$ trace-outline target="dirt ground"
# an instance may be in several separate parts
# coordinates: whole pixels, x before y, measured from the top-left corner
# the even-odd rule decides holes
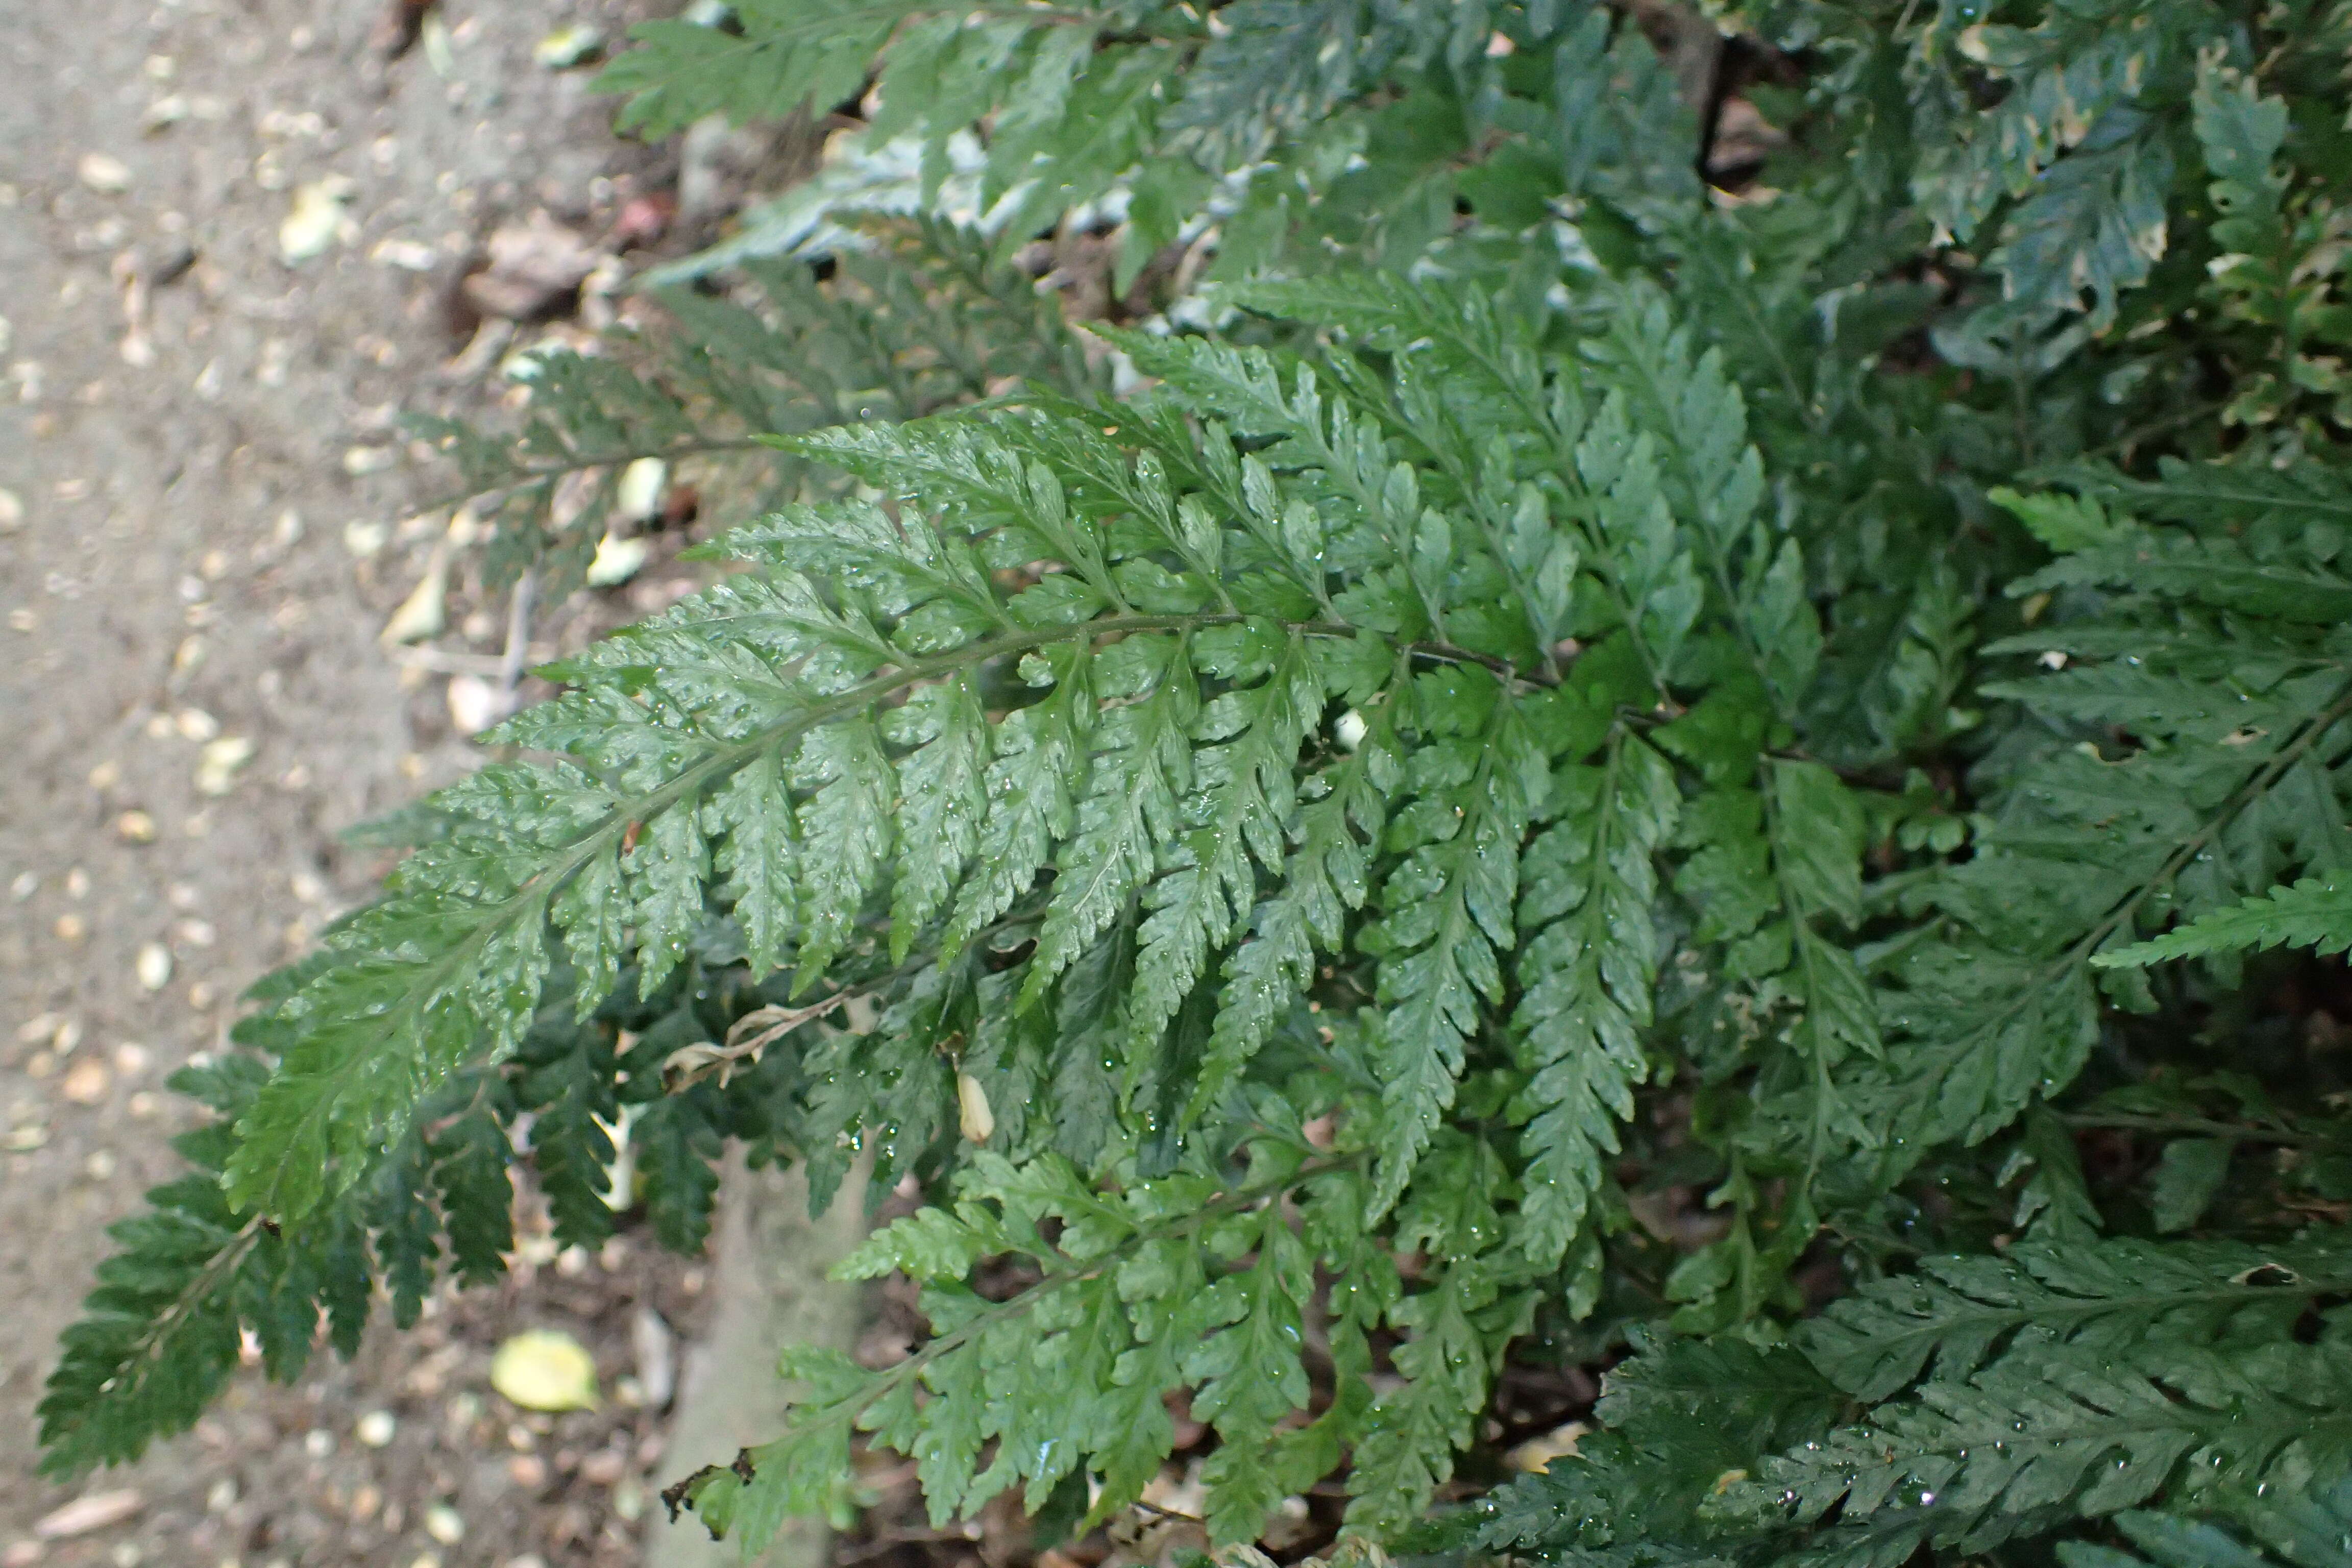
[[[631,197],[668,181],[667,153],[616,140],[585,72],[535,62],[533,47],[563,25],[623,31],[610,0],[446,0],[437,35],[389,61],[372,40],[386,0],[50,0],[0,9],[0,1563],[261,1568],[275,1564],[603,1564],[633,1562],[662,1442],[663,1328],[692,1331],[705,1273],[626,1237],[594,1258],[531,1243],[505,1290],[443,1304],[415,1336],[377,1335],[351,1368],[323,1360],[291,1391],[248,1374],[201,1426],[131,1468],[69,1485],[34,1480],[34,1402],[113,1222],[176,1166],[166,1140],[189,1116],[162,1080],[193,1053],[219,1047],[243,985],[302,948],[381,868],[333,836],[470,765],[438,677],[393,663],[376,634],[419,576],[439,524],[401,525],[451,479],[406,448],[394,424],[404,406],[485,410],[499,389],[488,363],[447,370],[469,327],[450,318],[453,285],[492,228],[541,208],[593,237]],[[594,1350],[607,1399],[599,1411],[530,1417],[488,1390],[488,1358],[501,1337],[526,1326],[564,1329]],[[497,650],[499,605],[463,597],[443,645]],[[289,264],[280,225],[324,195],[324,252]]]

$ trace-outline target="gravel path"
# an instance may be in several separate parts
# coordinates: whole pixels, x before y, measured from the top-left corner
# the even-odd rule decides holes
[[[656,153],[615,142],[584,74],[534,65],[532,47],[561,24],[621,26],[589,0],[448,0],[442,36],[387,63],[371,43],[381,0],[51,0],[9,9],[0,56],[0,715],[10,753],[0,773],[0,1304],[13,1332],[0,1350],[0,1469],[23,1478],[34,1463],[32,1405],[113,1222],[175,1167],[166,1139],[188,1120],[162,1080],[194,1052],[218,1047],[244,984],[301,949],[381,868],[332,835],[468,765],[440,688],[388,661],[374,634],[415,579],[438,523],[400,524],[445,476],[415,462],[393,424],[403,405],[478,406],[490,394],[443,374],[467,328],[450,319],[455,279],[492,226],[542,206],[587,232],[664,176]],[[661,1424],[617,1397],[599,1412],[527,1419],[488,1391],[488,1351],[517,1327],[562,1327],[595,1349],[608,1391],[631,1373],[647,1309],[684,1326],[695,1317],[700,1274],[626,1238],[595,1258],[537,1248],[507,1290],[443,1306],[417,1336],[378,1335],[352,1368],[319,1362],[302,1387],[275,1390],[250,1373],[205,1423],[131,1468],[70,1486],[21,1481],[0,1493],[0,1563],[224,1565],[630,1563]],[[281,223],[324,196],[325,251],[295,265],[281,255]],[[490,605],[462,629],[496,646]]]

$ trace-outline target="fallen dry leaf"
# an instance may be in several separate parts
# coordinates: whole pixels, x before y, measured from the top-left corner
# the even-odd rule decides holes
[[[461,287],[465,299],[483,316],[515,321],[530,321],[556,310],[596,268],[603,255],[574,231],[554,221],[543,212],[534,212],[527,224],[503,226],[492,233],[488,244],[488,267],[467,277]]]
[[[428,559],[425,574],[414,590],[391,616],[381,632],[379,640],[386,646],[396,646],[425,640],[438,635],[446,626],[446,606],[449,549],[446,540],[436,544]]]
[[[404,55],[416,42],[426,16],[432,6],[432,0],[389,0],[370,32],[370,47],[387,60]]]
[[[986,1142],[994,1131],[995,1121],[982,1085],[970,1074],[959,1072],[957,1079],[960,1131],[966,1141],[976,1144]]]
[[[68,1539],[117,1523],[139,1512],[143,1500],[140,1492],[130,1488],[87,1494],[67,1503],[41,1518],[34,1526],[34,1535],[44,1540]]]
[[[600,542],[594,555],[583,576],[586,584],[593,587],[616,586],[628,581],[643,567],[649,555],[651,546],[642,538],[617,538],[608,533]]]
[[[603,52],[604,37],[602,30],[593,26],[568,24],[558,27],[542,37],[532,50],[535,62],[544,68],[557,70],[571,68],[592,61]]]
[[[613,514],[623,521],[640,522],[651,520],[661,511],[668,469],[667,463],[657,458],[636,458],[624,468],[615,487]]]
[[[376,245],[370,253],[370,259],[376,263],[415,272],[429,272],[440,263],[440,253],[431,246],[418,241],[394,238],[388,238]]]

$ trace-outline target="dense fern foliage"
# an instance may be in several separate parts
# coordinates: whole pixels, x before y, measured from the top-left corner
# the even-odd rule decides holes
[[[322,1332],[347,1348],[379,1295],[405,1321],[438,1277],[496,1278],[519,1171],[546,1193],[562,1241],[595,1241],[636,1205],[666,1243],[701,1245],[725,1148],[803,1166],[820,1205],[857,1178],[924,1195],[843,1269],[917,1280],[933,1336],[895,1365],[796,1352],[789,1427],[694,1476],[673,1499],[756,1551],[787,1515],[846,1506],[854,1441],[909,1455],[941,1521],[1013,1492],[1055,1529],[1084,1531],[1133,1506],[1168,1460],[1180,1406],[1214,1433],[1200,1478],[1212,1541],[1246,1544],[1288,1497],[1340,1488],[1352,1536],[1427,1551],[1602,1565],[2342,1563],[2352,1464],[2352,1142],[2342,1041],[2352,920],[2352,405],[2344,384],[2352,6],[2136,0],[1751,8],[1708,25],[1674,11],[1256,0],[1103,10],[739,0],[726,26],[659,24],[610,73],[646,128],[859,99],[870,138],[987,135],[987,227],[889,239],[831,274],[763,269],[765,313],[680,295],[684,358],[667,372],[565,361],[519,445],[454,433],[472,472],[560,550],[572,524],[538,510],[642,457],[765,443],[777,501],[707,545],[708,590],[549,670],[565,692],[484,737],[499,759],[401,819],[415,846],[374,903],[257,991],[238,1056],[186,1080],[219,1114],[105,1272],[42,1407],[54,1469],[121,1459],[195,1416],[251,1331],[285,1376]],[[1209,289],[1170,314],[1076,333],[992,262],[1075,210],[1116,227],[1119,292],[1168,247],[1213,250]],[[1567,1456],[1507,1479],[1499,1388],[1541,1367],[1606,1373]],[[1778,129],[1759,170],[1724,153],[1740,120]]]
[[[461,421],[418,416],[409,425],[448,452],[489,529],[483,575],[496,588],[534,567],[557,595],[577,589],[614,515],[631,464],[768,456],[746,489],[772,499],[798,495],[834,478],[762,445],[763,438],[860,421],[906,419],[985,399],[992,388],[1024,383],[1066,392],[1090,389],[1098,378],[1056,310],[970,235],[946,224],[919,221],[866,234],[866,245],[828,258],[830,277],[820,282],[805,266],[749,263],[749,291],[731,299],[683,289],[659,291],[665,320],[660,348],[627,358],[560,351],[525,355],[514,371],[532,389],[532,416],[516,431],[487,434]]]

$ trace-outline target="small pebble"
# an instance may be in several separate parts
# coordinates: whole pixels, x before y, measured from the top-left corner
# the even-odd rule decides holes
[[[334,1452],[335,1441],[331,1433],[324,1428],[314,1428],[306,1434],[303,1443],[304,1451],[311,1458],[324,1459]]]
[[[84,1168],[89,1178],[94,1181],[105,1181],[111,1177],[117,1167],[117,1158],[111,1151],[102,1149],[92,1152],[86,1159]]]
[[[157,827],[152,816],[143,810],[132,809],[121,813],[115,821],[117,835],[126,842],[140,845],[152,844],[157,837]]]
[[[87,873],[81,867],[76,866],[68,870],[66,880],[66,889],[69,897],[79,900],[87,897],[90,889],[90,880]]]
[[[462,673],[451,679],[445,696],[453,725],[460,734],[469,737],[486,730],[501,717],[505,703],[504,696],[498,687],[479,677]]]
[[[353,1494],[350,1509],[351,1516],[355,1521],[362,1522],[373,1517],[381,1507],[383,1500],[381,1489],[373,1484],[362,1484]]]
[[[534,1489],[543,1485],[547,1478],[546,1463],[536,1455],[521,1454],[509,1458],[507,1467],[508,1477],[516,1486],[529,1489]]]
[[[243,736],[225,736],[205,742],[195,776],[196,787],[204,794],[216,796],[227,795],[233,787],[235,775],[253,757],[256,748],[253,740]]]
[[[218,721],[210,713],[199,709],[191,708],[181,710],[173,720],[173,727],[181,738],[196,742],[209,742],[218,735],[220,728]]]
[[[215,989],[209,983],[199,981],[189,986],[188,1002],[193,1010],[203,1011],[209,1009],[216,999]]]
[[[363,1415],[355,1426],[354,1435],[362,1445],[372,1448],[382,1448],[391,1444],[396,1430],[396,1419],[390,1411],[377,1410]]]
[[[456,1510],[444,1503],[436,1503],[426,1510],[424,1519],[424,1528],[430,1537],[441,1545],[454,1545],[463,1538],[466,1531],[465,1521]]]
[[[117,1046],[112,1054],[115,1070],[125,1079],[137,1077],[143,1073],[150,1064],[151,1058],[148,1049],[141,1043],[134,1041],[123,1041]]]
[[[54,925],[55,933],[62,942],[78,942],[85,937],[88,930],[87,923],[82,917],[72,913],[59,915]]]
[[[161,942],[149,942],[139,949],[135,962],[137,977],[142,988],[151,993],[159,991],[170,982],[174,963],[170,951]]]
[[[70,1102],[86,1106],[96,1104],[105,1097],[110,1085],[110,1075],[105,1064],[92,1058],[74,1062],[58,1083],[58,1095]]]
[[[15,531],[23,525],[25,510],[22,500],[14,491],[0,487],[0,533]]]
[[[78,174],[81,183],[93,191],[106,195],[117,195],[128,190],[131,180],[131,170],[121,160],[103,153],[93,152],[84,155],[78,165]]]
[[[126,1106],[129,1114],[134,1119],[142,1120],[152,1119],[161,1108],[161,1100],[151,1091],[140,1091],[131,1096]]]
[[[88,776],[88,783],[91,788],[101,791],[111,789],[120,780],[121,771],[118,763],[110,759],[100,763],[92,768]]]
[[[224,1513],[236,1503],[239,1492],[234,1479],[223,1478],[214,1483],[207,1492],[205,1505],[208,1512]]]
[[[315,258],[342,239],[356,236],[358,226],[346,216],[345,206],[352,189],[350,181],[331,175],[324,180],[303,185],[296,191],[288,214],[278,228],[280,258],[289,266]]]

